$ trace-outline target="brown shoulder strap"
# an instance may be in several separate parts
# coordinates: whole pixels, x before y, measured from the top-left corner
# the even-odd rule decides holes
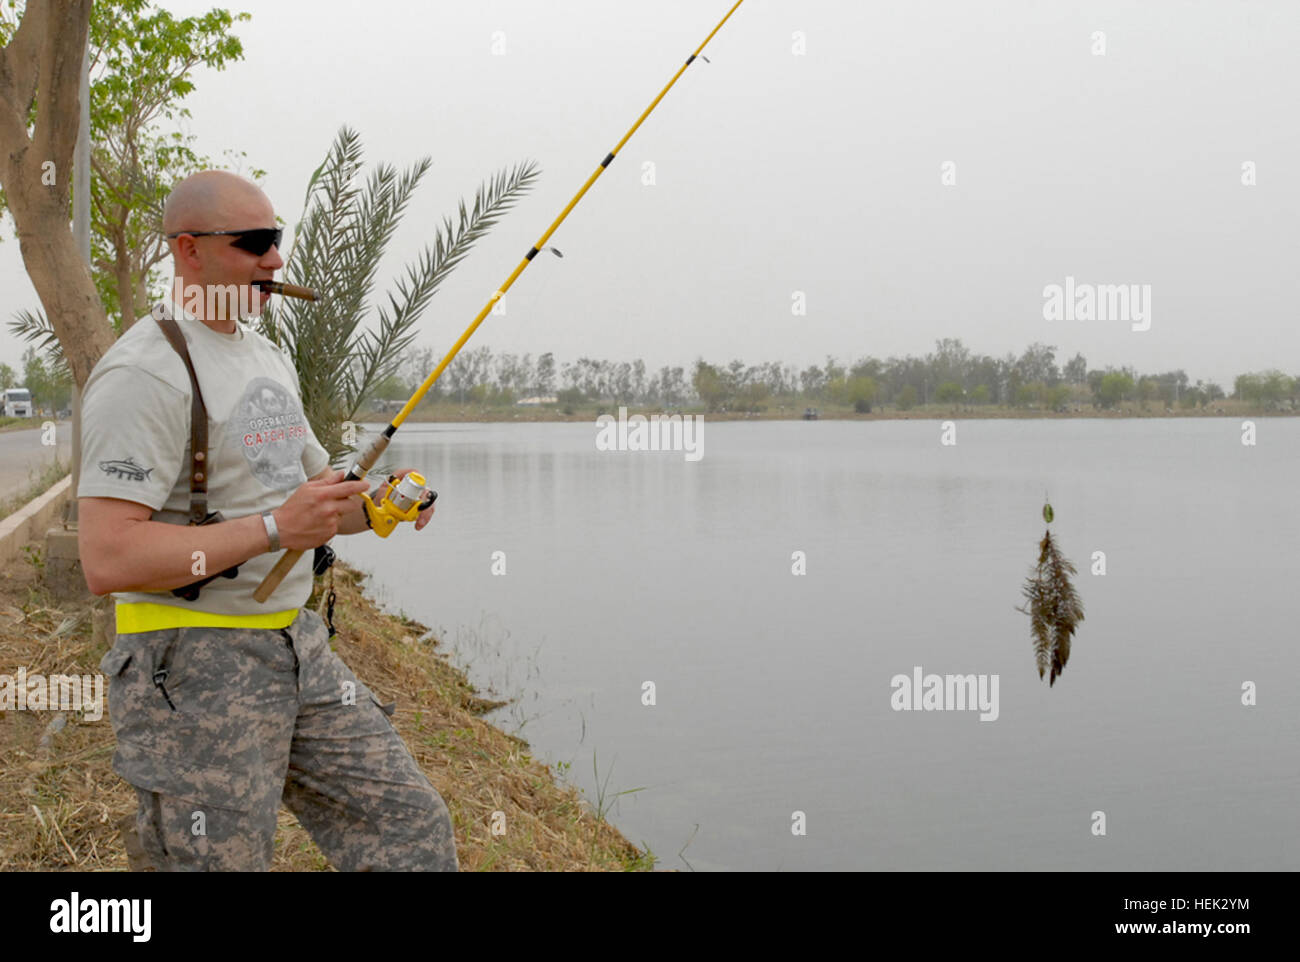
[[[154,318],[173,348],[181,358],[187,370],[192,387],[191,426],[191,445],[192,460],[190,476],[190,525],[200,525],[207,518],[207,484],[206,461],[208,449],[207,414],[196,374],[184,336],[176,322],[171,316],[159,316],[158,312],[153,313]]]

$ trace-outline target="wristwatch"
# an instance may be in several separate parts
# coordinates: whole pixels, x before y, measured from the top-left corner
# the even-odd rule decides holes
[[[264,523],[269,542],[268,553],[278,552],[281,548],[277,524],[273,516],[273,509],[262,512],[261,516]]]

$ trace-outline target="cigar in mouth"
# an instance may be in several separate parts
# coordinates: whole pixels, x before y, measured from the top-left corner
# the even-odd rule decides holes
[[[313,290],[305,287],[269,280],[260,280],[253,283],[271,294],[275,294],[302,299],[309,301],[318,301],[318,294]]]

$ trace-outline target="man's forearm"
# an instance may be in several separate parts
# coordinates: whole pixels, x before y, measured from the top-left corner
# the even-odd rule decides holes
[[[268,550],[268,536],[260,514],[203,526],[182,526],[146,520],[124,522],[103,536],[98,544],[85,544],[86,528],[81,528],[81,555],[91,589],[97,594],[126,591],[165,591],[184,586],[244,562]],[[94,559],[92,564],[86,565],[86,558]]]

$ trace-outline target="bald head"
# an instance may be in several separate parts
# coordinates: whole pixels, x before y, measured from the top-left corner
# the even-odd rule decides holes
[[[269,200],[257,185],[237,175],[225,171],[207,170],[192,174],[174,187],[165,204],[163,218],[164,233],[269,227],[274,226],[274,214]]]
[[[271,295],[256,287],[260,281],[270,280],[284,264],[275,243],[258,254],[230,235],[277,229],[273,205],[260,188],[244,178],[226,171],[208,170],[195,173],[174,186],[162,212],[164,233],[180,236],[167,238],[175,268],[172,300],[218,332],[229,334],[236,332],[236,318],[257,315]]]

